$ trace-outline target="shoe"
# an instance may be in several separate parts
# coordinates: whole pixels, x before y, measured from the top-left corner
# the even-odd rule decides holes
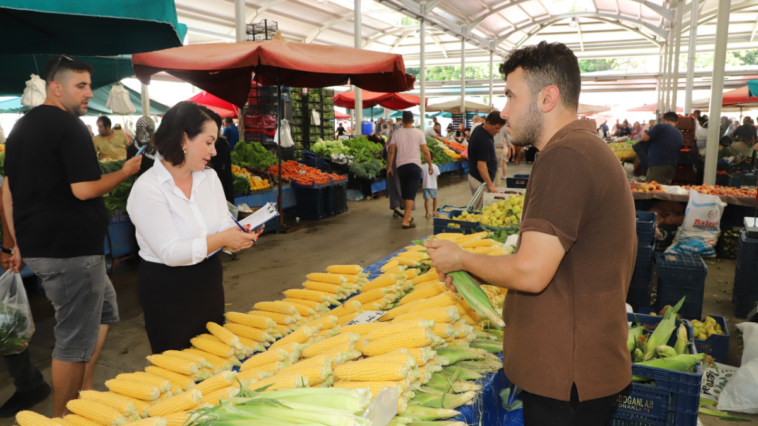
[[[407,225],[403,225],[403,229],[409,229],[416,228],[416,225],[415,224],[411,222],[410,225],[406,226]]]
[[[43,385],[33,390],[21,392],[15,392],[11,398],[6,401],[4,405],[0,409],[0,418],[7,418],[14,417],[18,412],[29,409],[38,403],[46,399],[52,393],[52,389],[46,382]]]
[[[393,209],[393,217],[397,218],[398,217],[403,217],[404,215],[400,213],[397,209]]]

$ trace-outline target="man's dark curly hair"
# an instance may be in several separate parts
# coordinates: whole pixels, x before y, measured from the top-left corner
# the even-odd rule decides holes
[[[519,67],[524,70],[528,85],[534,94],[551,85],[555,85],[559,90],[561,100],[565,107],[574,110],[578,108],[579,97],[581,90],[581,78],[577,59],[572,50],[562,43],[548,43],[543,41],[536,45],[514,50],[500,67],[500,71],[504,78]]]

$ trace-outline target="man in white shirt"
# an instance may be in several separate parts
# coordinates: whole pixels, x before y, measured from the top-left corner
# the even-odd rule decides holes
[[[510,141],[510,136],[507,132],[505,125],[501,131],[494,136],[494,142],[496,155],[498,163],[498,170],[493,184],[498,188],[501,184],[501,180],[507,173],[507,162],[511,155],[513,150],[513,146]]]
[[[430,137],[435,139],[441,142],[447,142],[445,139],[440,136],[440,133],[441,127],[439,123],[435,123],[432,127],[427,128],[424,133],[425,137]]]

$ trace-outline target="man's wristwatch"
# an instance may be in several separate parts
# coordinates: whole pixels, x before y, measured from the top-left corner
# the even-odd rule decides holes
[[[3,253],[10,254],[12,255],[13,253],[13,248],[8,248],[2,247],[1,249]]]

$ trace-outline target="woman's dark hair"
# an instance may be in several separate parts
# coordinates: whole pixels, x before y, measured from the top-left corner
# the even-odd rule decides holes
[[[182,101],[167,111],[159,127],[152,137],[151,142],[161,156],[173,165],[178,166],[184,163],[185,158],[182,146],[185,133],[190,140],[201,133],[206,122],[211,121],[220,127],[221,118],[215,113],[206,107],[190,101]]]

